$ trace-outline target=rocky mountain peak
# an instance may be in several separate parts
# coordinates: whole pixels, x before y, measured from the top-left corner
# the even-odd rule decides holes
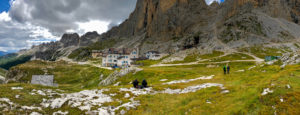
[[[63,47],[73,46],[78,45],[80,38],[80,37],[77,33],[73,33],[71,34],[64,34],[61,39],[60,41],[63,45]]]

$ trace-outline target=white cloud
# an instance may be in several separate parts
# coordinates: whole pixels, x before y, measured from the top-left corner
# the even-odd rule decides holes
[[[27,49],[31,47],[32,45],[36,45],[47,42],[59,40],[60,38],[50,33],[48,29],[40,26],[36,26],[29,23],[20,23],[11,19],[9,15],[9,13],[3,12],[0,15],[0,51],[16,51],[22,49]]]
[[[6,21],[4,22],[11,21],[11,19],[8,13],[7,12],[4,12],[0,13],[0,21]]]
[[[93,21],[85,22],[77,22],[76,24],[78,25],[80,34],[83,34],[87,32],[96,31],[99,33],[102,33],[107,31],[108,29],[108,25],[109,27],[110,22],[101,21],[97,20],[91,20]]]
[[[136,0],[15,0],[12,4],[10,12],[12,19],[22,23],[26,22],[30,22],[31,24],[48,28],[51,33],[57,36],[61,36],[62,34],[71,30],[77,31],[83,29],[78,26],[78,23],[87,23],[90,21],[109,22],[115,24],[124,20],[128,17],[135,7]],[[96,29],[99,30],[99,28]]]
[[[100,34],[107,31],[110,28],[117,25],[128,17],[135,7],[136,0],[11,0],[11,9],[7,12],[0,12],[0,50],[6,51],[13,50],[17,50],[31,47],[31,45],[35,45],[43,43],[52,41],[59,40],[63,33],[68,32],[75,32],[81,34],[81,35],[89,31],[96,31]]]

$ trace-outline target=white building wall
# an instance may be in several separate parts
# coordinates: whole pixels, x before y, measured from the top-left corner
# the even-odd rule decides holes
[[[106,66],[107,62],[107,57],[102,57],[102,66]]]
[[[131,65],[131,62],[130,55],[121,55],[125,57],[124,58],[118,59],[117,64],[119,67],[127,67]]]
[[[130,59],[139,58],[139,50],[138,49],[134,49],[130,54]]]
[[[162,58],[161,54],[151,53],[153,52],[148,52],[147,54],[146,52],[146,57],[151,60],[160,60],[158,59]],[[158,55],[160,56],[155,56]]]

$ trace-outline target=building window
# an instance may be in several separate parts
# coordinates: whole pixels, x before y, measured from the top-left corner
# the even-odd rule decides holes
[[[136,54],[136,52],[131,53],[134,54]]]

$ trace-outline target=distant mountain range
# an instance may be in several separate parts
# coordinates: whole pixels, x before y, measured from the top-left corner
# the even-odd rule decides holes
[[[0,56],[4,56],[4,55],[8,54],[8,52],[0,51]]]

